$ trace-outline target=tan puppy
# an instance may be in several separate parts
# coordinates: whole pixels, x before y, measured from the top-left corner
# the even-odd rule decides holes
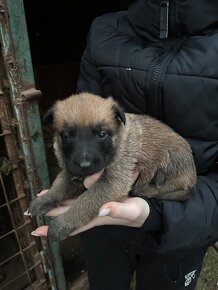
[[[45,122],[52,122],[55,130],[55,151],[62,170],[52,185],[48,193],[32,201],[29,211],[32,215],[40,215],[46,213],[65,199],[78,196],[76,203],[69,211],[53,219],[50,224],[48,235],[54,239],[64,239],[75,229],[87,223],[98,215],[100,207],[105,203],[111,201],[118,201],[129,194],[142,197],[178,200],[184,200],[188,198],[196,183],[196,172],[191,150],[189,144],[169,127],[157,120],[145,115],[125,114],[119,106],[111,97],[106,99],[87,93],[75,94],[62,101],[58,101],[45,117]],[[104,174],[92,187],[86,190],[83,185],[84,177],[104,169]],[[132,189],[131,182],[132,172],[136,167],[140,175]]]

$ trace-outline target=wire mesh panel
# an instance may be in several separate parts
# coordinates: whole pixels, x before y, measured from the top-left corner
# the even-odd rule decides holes
[[[24,171],[22,161],[23,160],[16,134],[16,127],[13,121],[13,115],[9,116],[9,104],[6,103],[5,95],[0,90],[0,120],[1,124],[0,129],[0,289],[4,290],[18,290],[30,287],[30,289],[48,289],[46,276],[43,272],[43,268],[42,261],[38,252],[36,243],[30,234],[32,226],[30,220],[22,214],[27,209],[27,195],[28,187],[25,181]]]
[[[22,125],[15,121],[10,101],[6,93],[1,90],[1,82],[0,84],[0,289],[25,289],[26,286],[31,286],[31,289],[48,289],[46,276],[43,272],[43,268],[42,261],[38,252],[36,242],[30,234],[32,230],[32,225],[31,220],[23,215],[24,212],[28,207],[27,199],[29,195],[29,184],[26,179],[25,174],[24,157],[21,150],[17,127]],[[1,68],[0,70],[1,76],[3,76]]]

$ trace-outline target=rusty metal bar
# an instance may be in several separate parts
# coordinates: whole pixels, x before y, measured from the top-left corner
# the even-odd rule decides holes
[[[21,172],[20,167],[20,160],[17,155],[18,150],[17,145],[17,143],[14,135],[13,134],[9,135],[7,133],[4,137],[6,147],[9,159],[10,159],[12,166],[14,169],[12,173],[13,178],[16,190],[18,197],[25,195],[24,187],[25,189],[24,182],[23,183],[24,178]],[[2,90],[0,88],[0,118],[1,126],[4,133],[5,129],[7,131],[12,131],[12,129],[10,125],[10,121],[9,117],[7,113],[6,101],[4,99],[4,94]],[[23,212],[25,211],[27,207],[27,203],[25,199],[21,204],[21,205]]]
[[[23,179],[24,181],[24,178],[20,169],[20,160],[17,156],[18,151],[15,137],[12,133],[11,135],[5,135],[4,138],[8,156],[14,169],[12,172],[12,174],[16,191],[18,197],[25,195],[24,184]],[[5,131],[3,130],[11,131],[10,120],[7,111],[6,102],[4,98],[4,94],[2,90],[0,88],[0,118],[2,130]],[[2,185],[4,195],[9,213],[13,226],[15,230],[15,235],[21,252],[22,248],[20,243],[18,234],[16,228],[14,218],[9,205],[9,201],[7,195],[4,185],[3,179],[1,174],[0,173],[0,178]],[[27,207],[27,205],[26,200],[22,199],[20,201],[21,210],[24,212]],[[27,269],[27,265],[22,252],[21,254],[22,258],[25,268],[26,269]],[[28,278],[31,285],[31,279],[28,273]],[[28,237],[30,243],[30,238],[27,233],[27,239]]]
[[[0,0],[0,40],[2,44],[1,54],[3,55],[3,61],[0,65],[2,79],[0,80],[2,93],[2,105],[7,104],[6,112],[10,112],[9,116],[9,120],[5,120],[5,127],[3,132],[11,131],[12,135],[6,134],[3,136],[8,149],[11,144],[7,143],[16,138],[14,136],[20,137],[16,141],[20,146],[24,155],[25,173],[29,186],[29,191],[25,187],[25,178],[23,184],[17,189],[18,178],[17,180],[18,173],[24,175],[18,160],[16,160],[10,155],[9,158],[12,162],[14,167],[16,168],[15,162],[17,161],[17,168],[12,173],[18,196],[25,192],[31,199],[40,189],[48,188],[49,181],[42,132],[38,107],[37,99],[41,94],[35,88],[32,66],[25,19],[25,14],[23,4],[23,0]],[[66,289],[63,269],[61,260],[59,243],[51,243],[52,261],[48,261],[47,266],[49,267],[48,273],[52,290],[57,289],[62,290]],[[41,244],[48,257],[49,249],[49,245],[45,239],[40,239]],[[20,199],[19,201],[22,211],[26,211],[27,207],[25,199]],[[36,275],[39,280],[45,275],[41,272],[36,271]],[[35,219],[38,225],[42,224],[43,220],[42,218]],[[15,131],[13,126],[18,125]],[[46,256],[46,261],[51,259]],[[28,233],[26,238],[29,239]],[[56,278],[54,275],[55,268]]]
[[[38,99],[42,97],[42,94],[40,90],[36,90],[35,88],[31,88],[31,89],[21,92],[21,96],[26,100],[31,100]]]
[[[19,199],[19,204],[23,213],[27,208],[27,201],[21,197],[25,196],[26,188],[20,162],[21,162],[21,158],[18,155],[17,141],[15,137],[15,133],[13,134],[7,134],[3,136],[5,143],[9,159],[10,159],[13,169],[11,173],[14,181],[14,185],[16,190],[16,193]],[[11,124],[11,121],[8,115],[6,104],[7,104],[7,100],[5,99],[5,95],[3,91],[0,86],[0,119],[1,125],[3,132],[7,131],[9,132],[13,132],[14,128],[13,124]],[[15,223],[10,208],[11,204],[7,197],[3,182],[2,176],[0,175],[6,202],[8,209],[13,225],[15,229],[15,235],[20,249],[22,252],[22,249],[17,231],[15,227]],[[38,278],[38,280],[42,280],[44,276],[43,272],[37,269],[36,275]],[[30,243],[30,231],[26,231],[26,238],[28,239],[28,243]],[[21,252],[21,255],[26,271],[27,267],[26,263],[25,258]],[[30,286],[31,284],[31,277],[27,273]],[[31,260],[35,260],[33,254]],[[23,219],[24,222],[24,216]],[[36,248],[35,251],[36,253]]]

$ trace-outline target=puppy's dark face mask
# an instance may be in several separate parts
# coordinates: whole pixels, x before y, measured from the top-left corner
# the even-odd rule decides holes
[[[43,122],[52,124],[56,132],[59,155],[66,167],[69,173],[73,176],[79,176],[84,177],[100,171],[106,167],[113,159],[116,149],[119,132],[121,127],[126,121],[124,112],[111,98],[107,99],[103,99],[96,96],[83,94],[79,96],[74,96],[60,102],[49,110],[43,119]]]
[[[64,130],[60,133],[61,143],[61,149],[63,158],[66,165],[67,169],[72,176],[87,176],[100,171],[105,168],[112,159],[114,155],[115,149],[113,145],[112,132],[102,124],[97,125],[92,127],[78,127],[66,126]]]

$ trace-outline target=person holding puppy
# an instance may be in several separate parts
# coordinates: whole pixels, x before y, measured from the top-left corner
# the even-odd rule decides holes
[[[149,199],[143,199],[138,197],[128,198],[123,203],[113,202],[103,205],[97,218],[87,225],[71,234],[80,233],[87,263],[90,290],[128,290],[134,270],[136,274],[136,290],[195,289],[207,248],[218,240],[218,112],[218,68],[217,64],[218,44],[218,3],[211,1],[206,2],[201,0],[196,4],[194,0],[176,1],[139,0],[132,2],[127,11],[107,14],[97,18],[93,22],[88,36],[87,45],[82,57],[80,75],[78,82],[78,92],[90,92],[104,97],[113,96],[127,112],[150,115],[164,122],[185,138],[191,144],[198,175],[196,189],[190,199],[184,202]],[[88,189],[102,174],[98,173],[85,179],[84,184]],[[67,210],[69,206],[66,201],[65,206],[52,210],[49,215],[57,215]],[[35,235],[47,235],[47,226],[35,230]],[[133,171],[132,184],[137,180],[138,173]]]

